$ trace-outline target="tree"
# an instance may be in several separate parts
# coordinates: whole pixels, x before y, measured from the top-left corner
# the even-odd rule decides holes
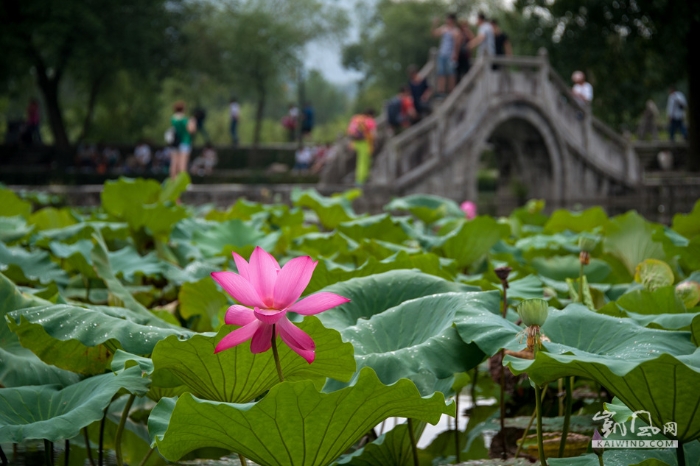
[[[70,145],[61,102],[61,86],[66,76],[70,75],[73,80],[83,82],[89,88],[81,138],[87,134],[100,91],[104,84],[120,70],[130,70],[144,74],[167,65],[170,57],[171,44],[178,38],[171,26],[181,7],[178,0],[64,0],[57,2],[50,0],[25,0],[21,2],[3,0],[0,6],[0,47],[3,51],[3,58],[11,63],[0,66],[6,76],[24,76],[31,72],[35,77],[36,83],[42,94],[50,127],[57,147],[66,152]]]
[[[281,87],[285,81],[295,81],[301,62],[301,56],[304,46],[312,40],[326,36],[341,35],[347,26],[347,20],[341,10],[329,6],[319,0],[249,0],[231,4],[211,6],[199,26],[191,26],[199,29],[199,42],[193,45],[193,50],[204,50],[195,54],[208,57],[206,64],[200,60],[201,69],[207,69],[222,81],[234,84],[237,88],[251,91],[256,103],[254,145],[259,143],[265,109],[272,93]]]
[[[692,0],[618,0],[611,2],[595,0],[517,0],[515,4],[516,14],[523,18],[521,33],[514,43],[527,41],[533,49],[544,45],[548,50],[552,64],[561,73],[566,76],[576,69],[581,69],[587,73],[595,87],[594,112],[613,125],[630,124],[636,119],[650,95],[685,79],[689,87],[690,169],[700,170],[700,120],[700,73],[698,61],[693,58],[691,51],[700,41],[700,2]]]

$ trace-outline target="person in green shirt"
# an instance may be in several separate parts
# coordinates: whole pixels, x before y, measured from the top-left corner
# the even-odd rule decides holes
[[[171,119],[171,126],[174,128],[175,138],[172,145],[170,168],[170,177],[174,179],[181,172],[186,172],[189,158],[192,148],[192,135],[196,130],[196,122],[194,118],[187,117],[185,113],[185,104],[181,101],[177,101],[174,106],[174,113]]]

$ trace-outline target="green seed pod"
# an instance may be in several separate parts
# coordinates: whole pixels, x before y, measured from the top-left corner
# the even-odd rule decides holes
[[[579,238],[579,249],[584,252],[591,253],[595,248],[599,241],[599,237],[590,235],[583,234]]]
[[[517,311],[524,324],[529,327],[532,326],[537,326],[541,327],[545,322],[548,315],[548,304],[546,300],[542,299],[528,299],[521,302],[517,307]]]
[[[688,309],[692,308],[700,302],[700,283],[692,281],[687,281],[679,284],[675,287],[675,292],[679,299],[683,302],[684,306]]]

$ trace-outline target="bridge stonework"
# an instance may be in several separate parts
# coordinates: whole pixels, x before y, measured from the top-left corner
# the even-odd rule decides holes
[[[609,203],[610,199],[639,195],[644,189],[643,170],[633,144],[593,116],[588,106],[579,104],[564,81],[550,66],[546,51],[535,57],[489,57],[480,59],[450,95],[435,107],[431,115],[398,135],[392,136],[383,119],[379,119],[378,149],[374,161],[368,188],[381,187],[397,196],[418,193],[436,194],[460,201],[467,199],[479,201],[478,176],[485,152],[493,152],[499,172],[497,196],[514,197],[514,184],[520,187],[521,196],[545,199],[550,207],[569,207],[579,204]],[[354,168],[353,154],[339,149],[337,157],[324,169],[321,182],[328,184],[351,182]],[[433,81],[434,58],[420,72]]]

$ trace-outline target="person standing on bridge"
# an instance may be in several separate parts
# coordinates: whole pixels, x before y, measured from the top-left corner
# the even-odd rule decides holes
[[[372,153],[374,148],[374,142],[376,130],[376,123],[374,119],[375,113],[373,109],[367,109],[364,113],[353,116],[348,127],[347,133],[351,141],[351,146],[356,154],[356,168],[355,172],[356,178],[356,184],[359,186],[363,185],[369,174]]]
[[[456,80],[456,68],[461,38],[461,34],[457,26],[457,18],[455,14],[451,13],[446,16],[445,24],[441,26],[437,26],[437,17],[433,21],[433,27],[432,34],[436,37],[440,37],[440,43],[437,58],[437,93],[448,93],[454,88]]]
[[[471,40],[468,45],[470,49],[477,49],[477,57],[490,56],[495,56],[495,41],[494,30],[490,23],[486,20],[486,16],[480,12],[477,17],[477,24],[478,28],[476,37]]]
[[[679,131],[687,142],[688,137],[687,130],[684,123],[685,114],[685,110],[687,103],[685,96],[672,85],[669,89],[669,95],[667,103],[667,116],[669,120],[669,139],[674,142],[676,131]]]
[[[581,105],[585,107],[590,105],[593,97],[593,88],[591,84],[586,81],[585,74],[581,71],[574,71],[571,78],[574,83],[572,90],[574,97]]]

